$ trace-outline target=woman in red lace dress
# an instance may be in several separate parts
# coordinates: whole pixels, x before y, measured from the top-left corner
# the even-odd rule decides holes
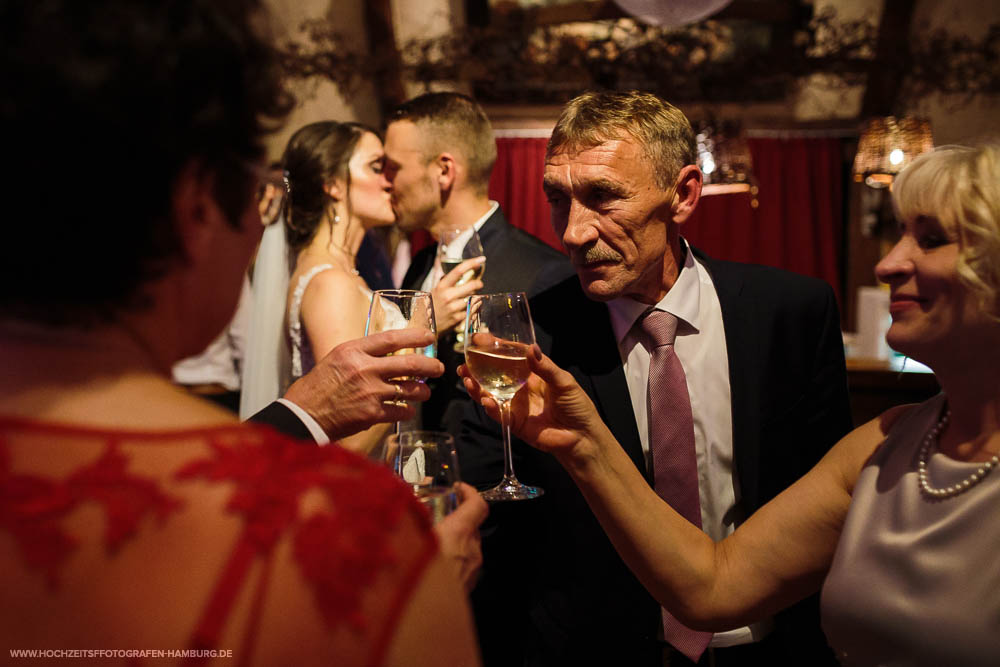
[[[172,363],[205,347],[235,310],[241,278],[262,229],[254,202],[265,131],[288,112],[253,0],[180,0],[164,3],[100,0],[84,3],[57,1],[4,4],[0,10],[3,69],[10,77],[0,116],[12,133],[4,157],[17,171],[6,181],[8,236],[0,249],[0,507],[0,651],[42,651],[35,655],[165,665],[164,658],[231,664],[434,665],[479,664],[470,617],[451,563],[442,556],[429,521],[407,488],[379,468],[337,447],[303,447],[266,428],[238,425],[228,413],[176,389],[168,378]]]

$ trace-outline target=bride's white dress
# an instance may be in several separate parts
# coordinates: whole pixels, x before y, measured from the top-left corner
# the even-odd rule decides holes
[[[301,320],[301,302],[306,289],[311,280],[321,272],[336,268],[331,264],[322,264],[314,267],[300,277],[292,296],[288,311],[288,339],[290,343],[291,351],[290,380],[293,381],[311,370],[315,365],[315,357],[307,335],[305,335]],[[372,291],[361,285],[357,286],[370,302]]]
[[[282,396],[290,384],[313,368],[315,361],[312,349],[301,322],[301,302],[309,282],[320,272],[335,268],[331,263],[315,267],[300,278],[293,293],[289,311],[287,329],[285,325],[286,302],[290,278],[294,261],[290,256],[285,239],[283,220],[279,219],[265,230],[255,263],[251,287],[252,301],[249,330],[247,336],[247,349],[242,375],[240,417],[245,420]],[[373,293],[364,286],[358,285],[368,301]]]
[[[282,395],[290,382],[290,351],[285,338],[284,327],[286,299],[292,264],[285,238],[284,218],[280,217],[265,229],[255,261],[251,284],[252,301],[246,351],[241,374],[242,383],[240,409],[240,419],[246,420]]]

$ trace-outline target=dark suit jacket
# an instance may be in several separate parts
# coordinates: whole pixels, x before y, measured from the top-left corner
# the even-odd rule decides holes
[[[247,421],[271,426],[280,432],[290,437],[307,442],[315,442],[314,437],[294,412],[281,403],[274,401],[257,413],[251,416]]]
[[[508,223],[498,207],[482,226],[478,232],[487,261],[483,278],[484,286],[480,293],[490,293],[524,291],[532,295],[572,275],[573,271],[567,258],[543,242]],[[461,411],[456,402],[462,403],[468,400],[468,395],[458,380],[456,369],[463,362],[462,353],[454,351],[455,331],[443,332],[438,341],[438,358],[445,364],[446,370],[440,378],[428,380],[433,396],[421,407],[421,420],[424,428],[457,432]],[[405,289],[419,289],[434,263],[438,244],[432,244],[415,254],[403,282]]]
[[[655,639],[659,622],[658,605],[621,561],[575,485],[554,458],[515,441],[515,473],[522,482],[542,486],[546,494],[538,500],[494,504],[484,529],[484,570],[472,599],[487,665],[661,665],[660,647]],[[711,260],[696,253],[712,275],[723,314],[730,375],[735,463],[743,509],[747,516],[810,469],[851,426],[839,316],[832,290],[823,282],[770,268]],[[575,276],[536,296],[530,304],[541,349],[577,378],[637,468],[646,469],[622,364],[606,306],[586,298]],[[458,444],[463,479],[483,489],[498,483],[503,471],[498,425],[471,403],[463,418]],[[835,664],[819,628],[816,597],[777,619],[776,638],[789,649],[788,664]]]

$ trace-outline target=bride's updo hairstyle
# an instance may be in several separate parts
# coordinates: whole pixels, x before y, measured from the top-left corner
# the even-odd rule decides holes
[[[309,124],[296,131],[288,142],[282,161],[289,187],[289,192],[285,215],[286,239],[291,250],[296,253],[310,243],[324,219],[332,226],[334,216],[331,209],[335,202],[326,190],[332,180],[339,178],[345,183],[345,198],[350,189],[350,176],[348,164],[362,136],[366,133],[379,134],[376,130],[359,123],[326,121]]]

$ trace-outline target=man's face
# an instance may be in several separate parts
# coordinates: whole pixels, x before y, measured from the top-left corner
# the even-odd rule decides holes
[[[408,120],[392,122],[387,128],[384,148],[386,157],[385,174],[392,186],[392,204],[397,216],[397,225],[404,231],[429,228],[435,213],[440,206],[440,193],[435,180],[435,165],[427,163],[425,144],[416,125]]]
[[[672,231],[672,202],[674,190],[665,191],[656,183],[652,166],[637,144],[629,139],[606,141],[598,145],[575,152],[559,149],[546,161],[543,184],[551,209],[551,223],[570,255],[583,288],[589,298],[599,301],[608,301],[624,295],[632,296],[644,302],[654,303],[662,297],[673,283],[677,270],[670,252],[668,231]]]

